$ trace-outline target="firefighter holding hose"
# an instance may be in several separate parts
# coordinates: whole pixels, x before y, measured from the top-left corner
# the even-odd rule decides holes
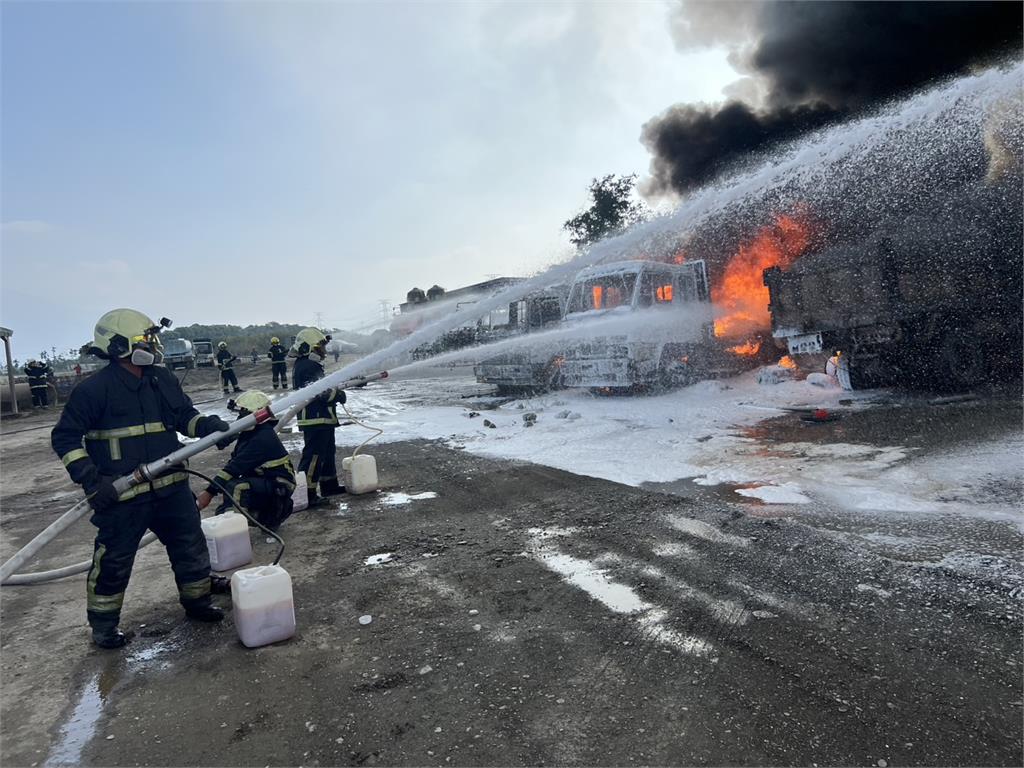
[[[199,438],[230,427],[217,416],[201,416],[170,371],[159,365],[162,355],[158,332],[171,321],[155,324],[148,316],[131,309],[115,309],[102,316],[97,323],[90,353],[109,361],[107,366],[74,388],[51,435],[51,444],[73,480],[84,488],[94,513],[90,521],[97,527],[92,564],[87,580],[87,616],[95,644],[103,648],[121,648],[130,638],[117,627],[138,544],[149,528],[166,547],[182,604],[188,617],[205,622],[221,621],[223,613],[211,603],[209,557],[197,507],[185,472],[173,471],[118,494],[113,481],[180,448],[177,433]]]
[[[277,390],[280,380],[280,386],[287,391],[288,385],[287,364],[286,359],[289,351],[281,345],[279,337],[271,337],[271,344],[267,356],[271,359],[272,381],[273,389]]]
[[[243,509],[265,527],[275,531],[292,512],[292,493],[295,488],[295,472],[288,454],[276,432],[277,419],[269,419],[240,432],[230,459],[211,484],[197,496],[199,510],[206,508],[216,496],[226,492]],[[239,419],[268,407],[271,401],[265,393],[254,390],[241,394],[233,404]],[[230,502],[225,498],[217,510],[218,514],[230,508]]]
[[[222,388],[224,394],[228,394],[230,384],[236,394],[242,391],[238,384],[237,377],[233,369],[233,364],[238,358],[229,351],[226,342],[222,341],[218,343],[218,351],[216,357],[217,365],[221,372]]]
[[[346,397],[344,390],[332,387],[319,395],[298,413],[297,424],[304,437],[304,446],[298,470],[306,474],[310,507],[319,502],[316,490],[318,483],[320,495],[324,497],[344,493],[345,489],[338,483],[336,463],[334,432],[339,423],[336,412],[336,405],[345,403]],[[326,346],[331,338],[318,329],[310,327],[303,330],[297,335],[293,352],[297,359],[293,367],[293,382],[297,390],[325,376],[323,362],[327,355]]]
[[[48,364],[33,359],[22,369],[28,378],[32,399],[32,405],[33,409],[41,408],[45,409],[49,407],[48,398],[49,377],[53,375],[52,369]]]

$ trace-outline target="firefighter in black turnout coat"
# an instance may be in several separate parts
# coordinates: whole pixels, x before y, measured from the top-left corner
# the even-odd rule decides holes
[[[327,496],[344,493],[345,489],[338,482],[336,465],[334,431],[339,424],[336,412],[336,405],[347,400],[344,390],[332,388],[320,395],[299,412],[297,424],[304,437],[304,446],[298,470],[306,474],[310,507],[318,502],[316,490],[318,482],[321,496]],[[323,377],[324,373],[322,362],[326,356],[326,344],[331,339],[316,328],[306,328],[297,335],[293,352],[297,358],[293,367],[293,380],[295,388],[299,389]]]
[[[218,472],[215,480],[198,496],[198,506],[201,511],[219,494],[225,492],[246,512],[268,528],[275,530],[292,512],[292,493],[295,487],[295,472],[288,454],[276,432],[277,419],[270,419],[240,433],[230,459],[223,469]],[[271,400],[263,392],[252,390],[241,395],[233,404],[240,419],[268,406]],[[231,507],[226,498],[217,510],[218,515]]]
[[[282,346],[278,337],[272,337],[271,342],[271,346],[267,355],[270,359],[272,363],[272,384],[274,389],[277,389],[280,381],[280,386],[284,389],[288,389],[287,361],[286,361],[288,350]]]
[[[162,357],[158,326],[142,313],[127,308],[107,312],[96,324],[92,353],[111,362],[73,390],[51,435],[51,444],[73,480],[84,488],[94,512],[91,521],[97,528],[92,565],[87,578],[87,615],[95,644],[105,648],[121,647],[130,639],[117,627],[138,544],[148,528],[166,546],[183,608],[189,617],[203,621],[221,621],[223,613],[211,605],[209,556],[196,504],[183,471],[173,471],[118,495],[112,482],[142,465],[166,456],[181,447],[176,432],[195,438],[230,428],[220,417],[200,415],[181,388],[175,376],[158,363]]]
[[[228,394],[230,385],[232,386],[235,393],[242,391],[238,384],[237,378],[233,368],[233,364],[238,358],[231,353],[227,348],[227,343],[222,341],[218,345],[218,352],[216,356],[217,364],[221,372],[223,394]]]
[[[33,408],[48,408],[48,378],[54,373],[48,364],[34,360],[30,360],[23,370],[27,377],[32,397]]]

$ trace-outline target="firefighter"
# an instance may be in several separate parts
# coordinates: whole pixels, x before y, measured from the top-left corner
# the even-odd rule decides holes
[[[176,432],[197,438],[230,428],[220,417],[200,415],[169,369],[156,365],[162,358],[158,326],[143,313],[130,309],[115,309],[102,316],[96,325],[90,353],[109,361],[107,366],[75,386],[51,435],[51,444],[73,480],[84,488],[94,513],[90,521],[97,527],[92,564],[87,580],[87,616],[94,643],[103,648],[121,648],[130,638],[117,627],[138,544],[147,529],[152,530],[167,549],[182,605],[190,618],[208,622],[221,621],[223,613],[211,604],[209,556],[195,499],[189,489],[187,473],[172,470],[157,478],[118,494],[113,482],[144,464],[168,455],[181,447]]]
[[[218,352],[216,356],[217,364],[221,372],[223,394],[229,394],[229,385],[233,386],[233,392],[237,393],[242,391],[238,384],[237,378],[233,368],[233,364],[238,358],[228,350],[226,342],[222,341],[218,343]]]
[[[48,408],[48,378],[54,373],[48,364],[32,359],[22,370],[28,378],[32,399],[33,409]]]
[[[292,512],[292,493],[295,488],[295,472],[290,458],[275,430],[277,419],[270,419],[241,432],[230,459],[222,470],[217,473],[216,480],[200,493],[197,501],[200,510],[206,508],[217,495],[223,493],[229,494],[236,504],[266,527],[275,531]],[[240,419],[270,405],[270,398],[262,392],[253,390],[240,395],[233,405]],[[230,508],[230,502],[225,498],[217,511],[217,515]]]
[[[280,339],[276,336],[271,338],[271,346],[268,352],[268,357],[272,362],[272,381],[273,389],[277,390],[280,380],[280,385],[282,389],[288,389],[288,385],[287,364],[286,360],[288,351],[285,347],[281,346]]]
[[[334,431],[339,423],[336,413],[336,405],[347,401],[344,390],[331,388],[317,397],[299,412],[297,424],[304,437],[304,446],[298,470],[306,474],[310,507],[319,502],[316,491],[318,482],[321,497],[344,493],[345,489],[338,482],[336,465]],[[297,358],[293,367],[293,383],[297,390],[325,376],[322,363],[326,356],[326,344],[331,338],[316,328],[306,328],[297,335],[293,352]]]

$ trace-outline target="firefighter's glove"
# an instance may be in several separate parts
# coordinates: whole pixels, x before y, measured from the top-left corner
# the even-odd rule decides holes
[[[215,432],[225,432],[230,429],[230,425],[218,416],[213,415],[205,417],[204,429],[205,427],[207,434],[211,434]]]
[[[117,503],[119,495],[113,484],[116,478],[109,476],[101,475],[91,484],[85,488],[86,492],[90,496],[88,500],[89,504],[94,511],[101,512],[109,508]]]
[[[346,392],[345,394],[344,390],[338,389],[334,398],[334,402],[338,404],[342,404],[346,403],[347,399]]]

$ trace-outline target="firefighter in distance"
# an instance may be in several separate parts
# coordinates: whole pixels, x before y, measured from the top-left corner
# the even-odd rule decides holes
[[[206,508],[216,496],[225,492],[246,512],[267,528],[275,530],[292,514],[292,493],[295,488],[295,471],[287,452],[276,432],[277,419],[269,419],[240,433],[229,461],[216,475],[216,480],[199,494],[197,501],[200,510]],[[265,393],[255,390],[244,393],[230,404],[241,419],[270,405],[270,399]],[[230,508],[229,500],[224,499],[216,511],[220,514]]]
[[[48,380],[53,374],[52,368],[47,363],[38,361],[33,359],[28,362],[23,371],[28,378],[32,399],[32,405],[34,409],[49,408],[48,397]]]
[[[205,622],[221,621],[223,613],[211,604],[210,561],[198,510],[185,473],[173,470],[119,494],[113,482],[140,466],[170,454],[181,447],[176,433],[199,438],[230,427],[217,416],[204,416],[196,410],[170,370],[156,364],[163,358],[158,333],[170,320],[157,324],[139,311],[119,308],[103,315],[96,324],[90,353],[108,361],[108,365],[74,388],[51,435],[51,445],[64,464],[72,480],[83,487],[94,512],[90,520],[97,528],[92,565],[87,578],[87,617],[95,644],[103,648],[120,648],[131,638],[117,628],[138,545],[147,529],[154,532],[167,549],[182,605],[188,617]]]
[[[233,392],[237,393],[242,391],[238,384],[237,377],[233,369],[233,363],[239,359],[228,350],[226,342],[222,341],[218,343],[218,351],[216,357],[217,365],[221,372],[222,388],[224,394],[229,394],[229,385],[233,388]]]
[[[288,350],[282,346],[278,337],[271,337],[271,344],[267,356],[271,360],[272,382],[273,389],[278,389],[279,383],[282,389],[288,389],[287,358]]]
[[[338,484],[334,432],[339,424],[336,412],[336,406],[346,401],[345,391],[331,387],[305,406],[298,415],[297,424],[304,437],[304,446],[298,470],[306,474],[310,507],[320,502],[316,490],[318,486],[321,497],[344,493],[346,489]],[[325,376],[323,362],[330,337],[315,328],[306,328],[297,335],[293,353],[296,357],[293,369],[293,382],[297,390]]]

